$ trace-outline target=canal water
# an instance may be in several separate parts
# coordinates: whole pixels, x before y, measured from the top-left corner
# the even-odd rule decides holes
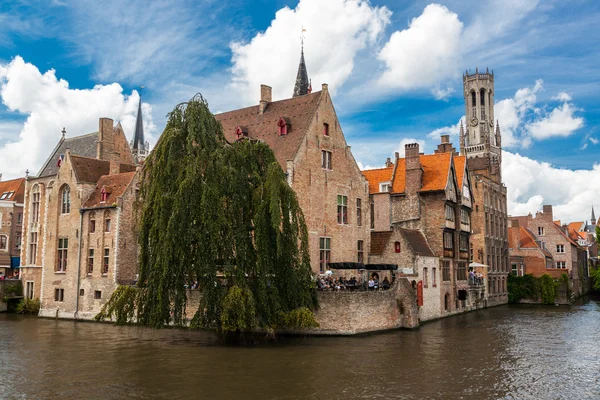
[[[429,323],[414,331],[401,331],[357,337],[286,338],[273,343],[248,346],[223,345],[212,333],[175,330],[154,330],[105,324],[65,321],[0,314],[0,398],[9,399],[449,399],[600,399],[600,301],[590,300],[570,307],[520,306],[501,306]]]

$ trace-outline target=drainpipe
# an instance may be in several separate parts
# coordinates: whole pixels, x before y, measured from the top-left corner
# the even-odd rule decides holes
[[[79,304],[80,281],[81,271],[81,259],[82,243],[82,239],[83,233],[82,235],[83,215],[84,209],[80,209],[80,218],[79,235],[78,258],[77,282],[76,299],[76,309],[74,315],[75,320],[78,318]]]

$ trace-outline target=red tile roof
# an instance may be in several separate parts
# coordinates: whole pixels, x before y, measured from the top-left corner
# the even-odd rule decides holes
[[[268,103],[262,115],[259,115],[259,105],[231,111],[215,115],[216,119],[221,122],[224,134],[228,141],[232,142],[238,139],[235,134],[237,126],[246,128],[249,138],[263,140],[273,151],[277,160],[284,170],[287,169],[287,161],[293,159],[297,152],[319,103],[322,91],[305,95]],[[286,135],[279,136],[277,123],[282,116],[290,124]]]
[[[516,227],[509,227],[509,248],[515,249],[520,248],[538,249],[546,256],[552,258],[552,255],[544,248],[540,247],[536,241],[537,240],[534,234],[529,230],[521,226]],[[519,230],[520,243],[517,245],[514,241],[514,236],[513,232],[516,230]]]
[[[465,172],[465,170],[466,156],[454,156],[454,161],[457,178],[460,193],[461,192],[462,193],[463,180]]]
[[[24,198],[25,178],[19,178],[5,181],[0,181],[0,198],[6,193],[6,198],[0,199],[3,201],[13,201],[18,203],[22,203]]]
[[[135,176],[136,172],[127,172],[111,175],[105,175],[100,177],[94,190],[84,205],[84,208],[89,208],[107,206],[113,205],[116,201],[118,197],[122,196],[125,191]],[[102,191],[103,187],[108,194],[106,201],[102,203]]]
[[[573,230],[577,232],[579,231],[583,228],[585,224],[582,222],[572,222],[568,224],[568,228]],[[559,225],[560,227],[560,223],[556,225]]]
[[[76,178],[78,182],[95,183],[104,175],[108,175],[110,171],[110,162],[93,158],[76,156],[71,154],[70,156],[71,162]],[[137,169],[134,165],[124,164],[120,164],[120,172],[133,172]]]
[[[362,173],[368,181],[369,185],[369,193],[371,194],[380,192],[380,183],[385,182],[391,182],[391,179],[393,171],[393,165],[392,167],[378,168],[380,169],[363,170]]]

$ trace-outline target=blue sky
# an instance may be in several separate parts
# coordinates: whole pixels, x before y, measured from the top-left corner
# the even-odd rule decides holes
[[[457,145],[457,123],[464,113],[462,73],[477,67],[494,69],[496,112],[503,134],[505,154],[504,177],[509,189],[510,210],[514,215],[536,210],[551,202],[566,219],[586,219],[591,203],[600,197],[600,167],[595,168],[599,152],[600,90],[599,3],[595,1],[510,0],[456,1],[258,0],[188,1],[44,1],[3,1],[0,7],[0,171],[7,177],[22,175],[27,168],[35,174],[65,126],[70,137],[95,130],[98,117],[106,115],[122,122],[127,135],[132,133],[139,88],[143,86],[145,128],[153,142],[161,133],[167,112],[199,91],[207,98],[214,113],[257,103],[260,83],[271,84],[277,99],[291,96],[299,56],[301,27],[306,27],[305,51],[308,70],[315,89],[328,82],[345,135],[362,166],[379,166],[406,142],[416,140],[430,153],[443,133],[449,133]]]

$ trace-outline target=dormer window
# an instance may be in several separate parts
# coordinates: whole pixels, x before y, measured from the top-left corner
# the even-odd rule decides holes
[[[328,123],[324,123],[323,126],[323,135],[325,136],[329,136],[329,125]]]
[[[278,135],[280,136],[287,135],[289,131],[290,123],[288,119],[283,117],[280,117],[277,124],[278,128]]]
[[[247,138],[248,136],[248,131],[246,127],[242,126],[238,126],[235,130],[236,139],[239,140],[243,138]]]
[[[106,186],[103,186],[101,190],[101,202],[106,202],[109,194],[106,189]]]
[[[391,182],[382,182],[379,184],[380,190],[380,192],[391,192]]]

